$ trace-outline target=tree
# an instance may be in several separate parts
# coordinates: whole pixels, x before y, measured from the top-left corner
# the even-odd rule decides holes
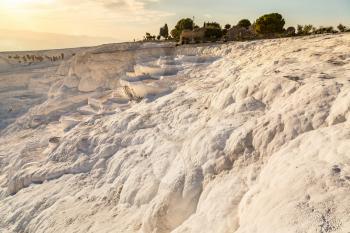
[[[312,34],[316,34],[317,28],[313,26],[312,29]]]
[[[204,28],[210,28],[221,29],[221,25],[219,23],[215,22],[206,22],[208,23],[204,23]]]
[[[169,25],[165,24],[164,29],[164,37],[167,39],[169,36],[169,31],[168,26]]]
[[[182,31],[180,31],[175,28],[171,31],[171,34],[172,38],[176,39],[174,40],[179,40],[180,36]]]
[[[221,38],[225,32],[226,31],[222,31],[221,26],[219,23],[215,22],[206,22],[208,23],[204,23],[205,33],[205,37],[211,39],[209,40],[215,41]]]
[[[303,33],[303,26],[301,25],[297,25],[297,33],[298,35],[302,35]]]
[[[322,26],[320,26],[317,30],[316,28],[315,34],[321,34],[325,33],[325,28]]]
[[[160,29],[159,35],[160,37],[163,36],[163,32],[164,34],[163,30],[164,30],[162,26]]]
[[[308,35],[311,34],[313,27],[313,25],[309,24],[311,25],[304,25],[303,29],[303,33],[304,35]]]
[[[228,31],[231,27],[231,25],[230,24],[226,24],[224,27],[224,29],[222,31],[222,35],[226,36],[228,32]]]
[[[328,26],[330,27],[326,27],[326,32],[329,33],[336,33],[336,31],[335,31],[333,26]]]
[[[285,24],[285,20],[283,18],[281,14],[275,13],[270,13],[272,14],[267,14],[262,16],[256,20],[255,27],[256,32],[260,33],[261,34],[268,34],[279,33],[283,32],[283,28]]]
[[[166,23],[164,26],[160,28],[160,34],[159,35],[164,38],[167,39],[169,36],[168,26]]]
[[[145,40],[152,40],[153,36],[151,36],[151,34],[147,32],[146,33]]]
[[[340,32],[345,32],[346,31],[346,27],[344,25],[340,24],[337,26],[337,27]]]
[[[315,33],[317,34],[332,33],[336,33],[337,31],[336,32],[332,26],[328,27],[324,27],[322,26],[318,28]]]
[[[288,27],[286,30],[287,35],[290,36],[295,36],[296,30],[294,27]]]
[[[193,30],[194,24],[193,20],[189,18],[185,18],[178,21],[175,27],[171,32],[172,37],[177,40],[179,40],[181,34],[183,30]]]
[[[243,19],[239,21],[237,25],[237,26],[242,27],[247,29],[251,26],[251,22],[247,19]]]
[[[212,41],[216,41],[222,37],[223,35],[223,31],[221,29],[215,28],[206,28],[205,31],[205,37],[211,40]]]

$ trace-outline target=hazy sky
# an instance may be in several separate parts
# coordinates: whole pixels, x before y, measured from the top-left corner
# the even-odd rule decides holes
[[[341,22],[350,26],[350,0],[0,0],[0,28],[15,31],[25,31],[23,38],[14,36],[12,41],[4,41],[0,33],[0,50],[9,49],[30,49],[32,45],[24,46],[30,31],[63,34],[67,37],[77,38],[82,35],[92,37],[96,44],[114,41],[126,41],[142,37],[146,31],[155,34],[159,32],[159,27],[167,22],[171,28],[180,17],[195,17],[197,24],[202,25],[203,21],[217,21],[223,24],[229,23],[234,25],[240,18],[247,18],[253,21],[262,14],[272,12],[283,13],[288,25],[304,24],[309,23],[316,25],[336,25]],[[43,48],[49,47],[44,40],[38,44]],[[18,47],[19,40],[23,46]],[[4,44],[9,45],[4,48]]]

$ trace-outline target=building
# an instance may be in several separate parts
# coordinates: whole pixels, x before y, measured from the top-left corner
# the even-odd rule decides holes
[[[247,40],[256,39],[257,37],[257,35],[255,31],[252,26],[248,28],[237,26],[233,26],[232,28],[228,29],[227,36],[226,34],[226,39],[229,41],[236,41]]]
[[[201,42],[205,42],[206,30],[205,28],[196,28],[193,30],[183,30],[180,36],[180,44],[197,43]]]

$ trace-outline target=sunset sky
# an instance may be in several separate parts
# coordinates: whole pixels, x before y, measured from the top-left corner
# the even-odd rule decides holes
[[[65,46],[76,47],[80,42],[82,46],[111,42],[131,41],[135,38],[140,40],[146,31],[156,35],[159,31],[159,27],[166,23],[172,28],[177,20],[183,17],[195,17],[197,24],[202,25],[203,21],[217,21],[222,24],[235,24],[240,18],[247,18],[253,21],[259,16],[265,13],[274,12],[282,13],[286,20],[288,25],[304,24],[309,23],[316,25],[331,25],[335,26],[340,23],[350,25],[350,0],[243,0],[122,0],[0,0],[0,50],[18,50],[51,48],[59,43],[54,41],[52,33],[58,36]]]

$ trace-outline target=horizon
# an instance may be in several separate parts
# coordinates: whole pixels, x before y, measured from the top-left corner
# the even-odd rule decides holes
[[[312,24],[316,26],[336,26],[340,23],[350,26],[350,2],[346,0],[336,0],[331,2],[323,0],[317,2],[296,0],[292,2],[288,2],[276,0],[269,0],[262,2],[258,0],[242,1],[220,0],[214,3],[208,0],[194,0],[189,2],[170,0],[87,0],[83,1],[73,0],[3,0],[0,4],[0,31],[2,35],[0,41],[0,51],[38,50],[43,49],[58,49],[68,47],[80,47],[111,43],[125,42],[142,39],[145,33],[149,32],[154,35],[158,35],[160,27],[167,23],[170,30],[174,27],[177,21],[182,18],[195,18],[195,23],[200,26],[207,21],[219,22],[222,26],[226,24],[235,25],[240,19],[246,18],[253,22],[260,16],[267,13],[276,12],[281,13],[286,21],[286,26],[295,26],[299,24]],[[51,34],[57,34],[57,38]]]

